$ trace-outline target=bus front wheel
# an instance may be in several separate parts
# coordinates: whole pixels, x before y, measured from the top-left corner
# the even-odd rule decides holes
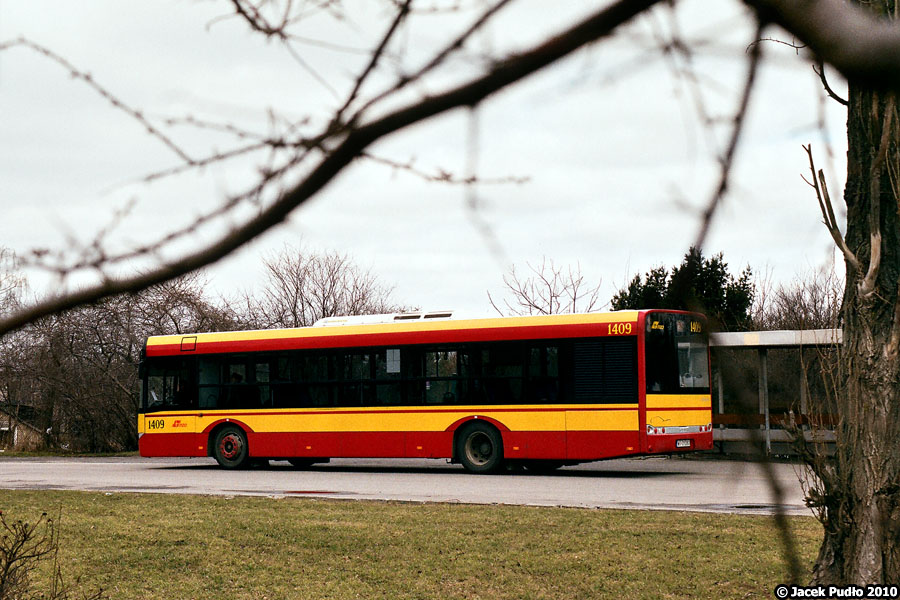
[[[237,469],[245,467],[249,464],[249,451],[246,434],[240,428],[233,426],[229,426],[220,430],[215,437],[214,444],[214,456],[220,466],[227,469]]]
[[[498,430],[489,424],[476,422],[469,425],[462,431],[458,441],[457,455],[462,466],[469,472],[481,474],[497,472],[503,464],[503,447],[501,434]]]

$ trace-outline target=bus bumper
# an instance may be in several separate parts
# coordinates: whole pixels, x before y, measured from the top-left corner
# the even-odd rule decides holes
[[[698,433],[682,433],[647,435],[647,449],[648,453],[672,453],[705,450],[711,450],[713,447],[713,436],[712,431]]]

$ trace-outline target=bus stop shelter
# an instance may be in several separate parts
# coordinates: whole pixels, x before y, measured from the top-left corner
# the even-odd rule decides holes
[[[713,415],[714,439],[725,452],[755,452],[762,442],[767,453],[773,453],[773,443],[777,453],[787,453],[794,434],[785,427],[800,426],[806,441],[833,443],[834,435],[830,427],[833,418],[823,410],[823,398],[810,398],[810,377],[818,376],[808,372],[808,362],[804,360],[804,350],[811,348],[822,350],[833,349],[842,343],[842,331],[838,329],[816,329],[743,332],[724,332],[710,334],[710,343],[714,367]],[[758,414],[749,414],[746,405],[737,410],[726,402],[726,384],[723,380],[723,370],[716,362],[729,359],[724,356],[726,350],[743,354],[752,353],[756,366],[756,390],[758,398]],[[780,386],[790,388],[789,399],[780,401],[778,410],[773,412],[770,397],[772,366],[770,357],[774,350],[799,350],[799,360],[783,361],[791,364],[779,364],[777,384],[783,384],[785,379],[796,377],[796,385]],[[811,404],[817,407],[815,419],[811,418]]]

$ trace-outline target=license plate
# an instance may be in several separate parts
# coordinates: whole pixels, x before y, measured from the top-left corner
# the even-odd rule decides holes
[[[681,439],[676,441],[676,445],[675,443],[676,448],[687,448],[691,447],[691,440],[689,439]]]

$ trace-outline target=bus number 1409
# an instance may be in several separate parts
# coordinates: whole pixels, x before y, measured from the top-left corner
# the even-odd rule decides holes
[[[627,335],[632,333],[632,323],[614,323],[608,325],[608,335]]]

